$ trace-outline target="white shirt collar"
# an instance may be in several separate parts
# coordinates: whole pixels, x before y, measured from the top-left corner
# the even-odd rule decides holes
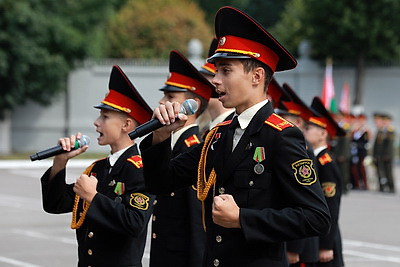
[[[112,154],[111,154],[108,156],[109,160],[111,166],[115,166],[114,165],[121,155],[128,149],[132,146],[133,145],[131,145]]]
[[[325,146],[322,146],[318,148],[314,149],[314,155],[317,156],[318,156],[319,153],[323,150],[327,148],[327,145],[323,145]]]
[[[242,112],[238,117],[238,119],[239,125],[241,129],[246,129],[250,122],[254,116],[264,105],[268,103],[268,99],[265,100],[256,104]],[[237,115],[235,112],[235,116]]]
[[[173,149],[181,135],[188,129],[192,127],[194,127],[198,125],[196,124],[191,124],[189,125],[184,127],[175,132],[172,133],[171,138],[171,149]]]

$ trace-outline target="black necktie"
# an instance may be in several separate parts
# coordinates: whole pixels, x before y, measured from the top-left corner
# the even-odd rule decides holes
[[[226,151],[227,155],[231,154],[233,145],[233,138],[235,131],[235,129],[239,126],[238,117],[239,116],[235,116],[230,124],[228,128],[227,139],[226,138],[227,142],[226,145],[227,149]]]

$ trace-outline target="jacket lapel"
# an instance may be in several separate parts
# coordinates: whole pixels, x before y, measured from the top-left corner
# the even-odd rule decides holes
[[[232,176],[233,173],[240,164],[242,162],[247,158],[253,156],[254,150],[254,146],[252,140],[254,136],[258,135],[264,125],[264,121],[273,113],[273,109],[269,101],[268,103],[261,108],[255,115],[246,129],[238,144],[234,150],[229,156],[224,158],[224,166],[220,175],[217,176],[217,180],[219,180],[219,182],[223,182],[228,177]],[[216,163],[219,161],[215,161]]]

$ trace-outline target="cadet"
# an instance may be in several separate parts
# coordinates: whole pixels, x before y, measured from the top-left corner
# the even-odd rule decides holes
[[[284,83],[282,87],[276,82],[274,87],[269,86],[269,91],[281,91],[281,93],[276,93],[272,95],[280,95],[278,107],[275,111],[276,113],[289,121],[299,128],[303,133],[309,118],[312,116],[313,112],[297,95],[287,83]],[[295,267],[299,266],[304,267],[309,267],[314,266],[319,260],[319,254],[318,237],[309,237],[302,239],[290,241],[286,243],[288,259],[291,267]],[[315,156],[311,144],[306,140],[306,147],[308,156],[314,161],[314,167],[316,163]]]
[[[344,195],[352,188],[351,175],[351,151],[350,147],[352,136],[352,131],[351,127],[353,115],[345,113],[340,111],[332,116],[338,124],[345,132],[345,136],[337,136],[332,139],[330,143],[331,148],[331,152],[340,170],[342,178],[342,191]]]
[[[204,252],[205,242],[205,233],[201,221],[201,202],[197,199],[195,186],[187,186],[187,187],[172,191],[165,194],[157,192],[157,203],[154,207],[152,223],[152,235],[150,257],[150,267],[167,266],[185,267],[189,266],[193,267],[202,266],[202,260]],[[176,51],[170,51],[170,57],[169,68],[170,74],[164,86],[160,89],[164,94],[163,98],[159,102],[161,105],[168,101],[175,101],[181,104],[187,99],[193,99],[197,101],[199,108],[195,114],[188,116],[188,119],[183,127],[173,132],[171,136],[171,142],[172,156],[176,156],[191,149],[200,143],[199,128],[195,122],[197,118],[206,108],[211,95],[215,91],[213,86],[183,55]]]
[[[145,187],[142,170],[142,162],[137,146],[130,138],[128,134],[137,126],[151,119],[151,110],[124,73],[118,66],[114,66],[110,77],[108,94],[96,108],[100,108],[100,116],[93,122],[99,135],[97,139],[100,146],[109,145],[111,149],[110,155],[95,162],[72,184],[66,184],[65,178],[67,161],[72,158],[86,151],[87,146],[76,150],[70,151],[76,140],[82,138],[80,133],[58,140],[65,150],[70,152],[58,155],[54,159],[53,166],[47,170],[41,179],[42,185],[43,207],[46,212],[56,214],[72,212],[72,220],[71,227],[76,230],[76,235],[78,243],[78,266],[142,266],[141,262],[145,246],[147,227],[151,214],[154,197],[145,192]]]
[[[288,266],[283,241],[328,233],[330,223],[329,212],[315,173],[312,160],[308,158],[302,133],[294,125],[273,113],[272,105],[267,99],[267,88],[274,71],[281,71],[294,68],[297,62],[260,24],[241,11],[231,7],[223,7],[216,14],[215,27],[218,46],[214,55],[207,60],[216,65],[217,71],[213,81],[220,100],[226,108],[235,108],[235,118],[231,121],[222,122],[209,132],[204,143],[189,151],[174,158],[171,158],[170,133],[183,125],[188,116],[179,113],[180,104],[176,102],[160,105],[153,113],[165,126],[154,132],[142,141],[141,148],[143,154],[145,179],[152,190],[169,190],[190,185],[197,182],[198,197],[202,202],[203,223],[207,234],[207,243],[203,266]]]
[[[341,186],[342,178],[338,167],[329,152],[328,147],[329,141],[334,137],[346,134],[338,125],[326,109],[319,98],[315,97],[310,107],[316,112],[309,119],[309,123],[304,131],[306,139],[310,142],[314,150],[314,154],[317,159],[317,172],[320,183],[330,210],[331,218],[331,228],[328,235],[319,236],[319,262],[316,266],[343,267],[342,245],[339,224],[339,214],[341,195]]]

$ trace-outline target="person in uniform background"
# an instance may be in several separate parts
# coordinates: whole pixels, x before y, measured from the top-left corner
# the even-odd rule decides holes
[[[202,260],[204,252],[205,240],[205,235],[201,221],[201,204],[196,195],[195,186],[188,186],[177,190],[171,191],[166,194],[157,194],[157,204],[155,205],[152,220],[152,234],[150,256],[150,267],[167,266],[194,266],[202,266]],[[214,87],[183,55],[176,51],[170,51],[170,57],[169,68],[170,74],[164,86],[160,90],[165,94],[159,102],[162,105],[169,101],[175,101],[181,104],[188,99],[194,99],[198,104],[199,109],[195,114],[189,115],[187,120],[183,127],[177,130],[172,133],[170,145],[172,150],[172,156],[176,156],[191,149],[197,145],[202,141],[199,135],[199,128],[196,122],[198,116],[205,111],[210,97],[214,91]]]
[[[151,216],[154,197],[146,192],[143,176],[142,161],[136,144],[130,138],[128,134],[140,124],[144,123],[151,118],[152,110],[143,99],[124,73],[118,66],[114,66],[111,73],[108,93],[104,99],[96,108],[100,109],[100,116],[95,120],[94,124],[99,135],[97,139],[100,146],[109,145],[111,149],[110,155],[95,162],[72,184],[67,184],[65,179],[67,162],[72,158],[86,151],[87,146],[75,150],[71,150],[76,140],[82,138],[80,133],[58,140],[64,149],[69,152],[55,156],[52,167],[47,170],[41,179],[43,208],[46,212],[56,214],[72,212],[72,220],[71,227],[76,230],[76,235],[78,243],[78,266],[142,266],[141,262],[145,246],[148,222]]]
[[[378,183],[379,183],[379,190],[382,192],[390,192],[394,193],[395,189],[392,171],[392,165],[394,150],[394,144],[393,144],[395,136],[394,128],[391,124],[391,116],[381,113],[376,112],[374,115],[374,122],[377,130],[375,135],[375,139],[373,147],[373,161],[376,167]]]
[[[280,95],[285,96],[275,100],[275,102],[279,101],[278,108],[274,109],[276,113],[295,125],[303,132],[304,132],[306,126],[309,118],[312,116],[313,112],[300,98],[288,84],[285,82],[281,88],[277,82],[277,86],[269,87],[269,92],[274,92],[270,89],[280,90],[282,93],[270,93],[273,95]],[[286,242],[287,254],[288,260],[291,267],[310,267],[315,266],[319,259],[319,254],[318,237],[310,237]],[[311,144],[306,139],[306,147],[308,156],[313,160],[314,166],[316,166],[315,158]]]
[[[316,266],[339,267],[344,266],[342,251],[342,244],[339,226],[339,214],[342,188],[341,184],[342,178],[338,167],[330,154],[328,147],[329,141],[335,136],[340,136],[346,134],[331,116],[329,112],[325,108],[322,102],[318,97],[314,97],[311,106],[315,113],[309,118],[309,122],[304,132],[306,138],[311,144],[314,150],[314,154],[317,159],[317,170],[320,183],[330,210],[331,218],[331,228],[328,235],[319,236],[319,261]]]
[[[198,197],[202,202],[203,225],[207,235],[207,242],[203,266],[287,266],[287,262],[284,241],[328,233],[330,223],[330,217],[328,208],[314,170],[312,160],[308,158],[305,148],[304,137],[298,128],[275,114],[266,92],[274,71],[282,71],[294,68],[297,63],[290,53],[285,49],[257,22],[240,10],[230,7],[223,7],[216,13],[215,24],[218,47],[212,57],[207,60],[216,65],[217,71],[213,81],[220,100],[226,108],[235,108],[235,116],[232,121],[222,122],[211,130],[202,144],[172,159],[170,144],[170,133],[183,125],[186,119],[185,115],[179,113],[180,103],[169,102],[156,108],[153,116],[159,119],[165,126],[155,131],[141,142],[145,171],[145,178],[151,192],[161,190],[167,191],[174,188],[187,186],[197,182]]]
[[[382,162],[383,176],[380,180],[380,191],[384,192],[395,193],[395,187],[393,173],[394,144],[395,136],[395,130],[392,124],[392,116],[388,114],[383,114],[383,128],[382,149],[382,153],[380,158]]]
[[[359,189],[368,190],[368,186],[366,170],[364,165],[364,161],[369,152],[367,147],[370,139],[370,133],[368,129],[366,124],[367,118],[365,114],[359,114],[355,116],[352,125],[352,131],[351,154],[351,178],[352,184],[354,189]]]
[[[341,128],[345,131],[345,135],[341,136],[336,136],[331,140],[330,144],[331,148],[330,152],[331,152],[340,170],[342,178],[342,191],[345,195],[353,186],[351,180],[351,151],[350,146],[352,138],[352,133],[351,128],[353,115],[339,111],[338,113],[332,115],[335,120]]]
[[[234,109],[229,108],[225,108],[222,104],[218,99],[218,95],[214,90],[208,103],[207,111],[202,114],[209,113],[206,117],[211,119],[204,122],[205,127],[201,130],[202,134],[203,139],[211,129],[219,123],[226,120],[231,119],[233,115]],[[206,62],[198,71],[203,74],[206,79],[211,82],[216,73],[216,69],[214,65],[210,63]],[[209,50],[208,57],[212,56],[217,48],[217,39],[213,37]]]
[[[384,187],[383,186],[383,180],[384,176],[383,171],[383,165],[382,154],[383,148],[384,130],[384,126],[383,117],[382,113],[376,112],[373,115],[374,120],[374,124],[376,128],[375,137],[374,141],[372,154],[373,160],[376,170],[377,181],[379,186],[379,191],[383,191]]]

